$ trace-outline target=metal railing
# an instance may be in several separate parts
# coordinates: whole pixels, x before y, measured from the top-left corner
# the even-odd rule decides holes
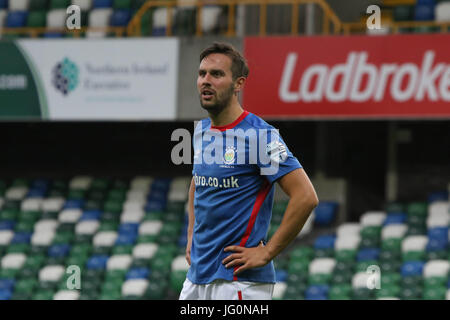
[[[204,6],[213,5],[223,6],[228,9],[227,16],[227,29],[224,35],[232,37],[236,35],[236,23],[235,19],[237,5],[242,6],[255,5],[259,7],[259,36],[263,36],[267,35],[267,24],[268,6],[273,5],[291,5],[290,35],[298,35],[300,18],[299,15],[299,5],[314,4],[321,8],[323,14],[321,24],[322,29],[319,34],[325,35],[332,34],[342,34],[347,35],[357,33],[364,33],[368,30],[364,21],[349,23],[343,23],[338,17],[325,0],[185,0],[181,2],[176,0],[149,0],[142,5],[126,27],[83,27],[77,30],[69,30],[65,28],[32,27],[10,28],[0,28],[0,35],[10,35],[15,34],[36,37],[46,33],[56,33],[71,34],[75,39],[88,32],[112,34],[118,37],[129,36],[142,36],[142,22],[144,15],[153,9],[163,7],[167,8],[166,23],[165,31],[167,36],[171,36],[173,23],[172,11],[174,8],[195,7],[197,11],[196,17],[195,36],[203,36],[202,23],[202,11]],[[397,33],[409,28],[433,27],[444,33],[449,32],[450,22],[420,21],[388,21],[383,23],[383,27],[389,28],[389,33]],[[152,24],[148,27],[152,30]]]
[[[327,34],[331,33],[338,34],[341,29],[341,22],[337,16],[327,3],[323,0],[204,0],[202,1],[183,1],[183,5],[180,5],[178,1],[147,1],[137,12],[127,27],[127,32],[128,36],[141,36],[141,29],[142,19],[145,13],[156,7],[167,7],[166,36],[172,36],[172,11],[174,7],[182,7],[188,5],[195,6],[197,10],[196,21],[196,28],[195,35],[200,37],[203,33],[202,28],[202,10],[204,6],[213,5],[225,6],[228,10],[228,28],[226,34],[228,36],[236,36],[236,27],[235,14],[237,5],[259,5],[259,35],[262,36],[266,35],[267,23],[267,9],[268,5],[291,5],[291,35],[298,35],[299,19],[299,12],[298,7],[302,4],[316,4],[321,8],[324,14],[323,23],[323,34]]]

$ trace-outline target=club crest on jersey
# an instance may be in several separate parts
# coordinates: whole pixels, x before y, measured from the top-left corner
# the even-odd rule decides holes
[[[236,148],[232,146],[228,146],[226,149],[223,159],[225,164],[230,165],[228,164],[233,164],[235,160],[236,156]]]
[[[266,145],[266,152],[269,157],[274,161],[278,163],[283,162],[288,158],[288,154],[285,145],[279,141],[272,141],[272,142]]]

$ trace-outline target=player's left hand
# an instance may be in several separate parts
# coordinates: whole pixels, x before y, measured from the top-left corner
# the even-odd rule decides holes
[[[222,262],[225,266],[227,268],[235,266],[240,265],[234,272],[234,276],[238,274],[245,270],[252,268],[261,267],[265,265],[270,262],[269,255],[265,246],[260,242],[260,246],[248,248],[239,246],[229,246],[224,249],[225,252],[235,252],[224,259]]]

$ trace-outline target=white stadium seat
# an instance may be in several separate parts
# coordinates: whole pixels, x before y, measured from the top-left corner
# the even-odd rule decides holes
[[[336,260],[332,258],[315,258],[310,262],[309,267],[309,274],[331,274],[336,264]]]
[[[423,275],[425,278],[434,277],[447,277],[448,273],[450,269],[450,262],[446,260],[431,260],[427,262],[424,264]]]
[[[82,210],[80,209],[66,209],[62,211],[61,211],[58,216],[58,221],[61,223],[75,223],[79,220],[82,215]]]
[[[69,184],[69,188],[72,189],[76,189],[85,190],[89,189],[93,179],[89,176],[76,176],[72,178]]]
[[[356,289],[361,288],[367,288],[368,281],[372,275],[368,273],[364,272],[358,272],[353,275],[352,282],[352,288]]]
[[[66,9],[51,9],[47,14],[46,21],[47,23],[47,27],[52,28],[63,28],[66,26],[66,22],[67,16]]]
[[[78,234],[83,234],[92,235],[96,232],[100,225],[100,222],[96,220],[86,220],[84,221],[78,222],[75,227],[75,233]]]
[[[42,268],[39,272],[39,281],[57,282],[61,279],[65,271],[65,268],[61,265],[49,265]]]
[[[339,238],[343,236],[353,235],[357,235],[359,236],[361,228],[361,225],[358,223],[354,223],[348,222],[350,223],[344,223],[337,227],[336,234],[338,239]]]
[[[120,254],[118,255],[113,255],[108,259],[107,264],[107,270],[127,270],[130,266],[132,262],[132,255]]]
[[[25,197],[28,191],[28,187],[23,186],[19,186],[15,187],[11,187],[5,191],[5,199],[14,200],[23,200]]]
[[[382,228],[381,233],[381,238],[382,240],[386,239],[395,238],[403,238],[408,230],[408,226],[405,224],[389,224]]]
[[[114,231],[101,231],[96,233],[93,239],[93,245],[97,247],[109,247],[113,246],[118,236],[118,233]]]
[[[186,257],[183,255],[178,255],[172,262],[171,267],[172,271],[186,271],[189,269],[189,265],[186,260]]]
[[[133,190],[142,190],[148,193],[150,190],[151,185],[154,179],[152,177],[148,176],[137,176],[133,178],[130,183],[130,189]]]
[[[78,300],[80,296],[80,292],[77,290],[61,290],[57,292],[56,292],[53,298],[53,300]]]
[[[157,235],[160,231],[161,230],[163,225],[161,221],[146,221],[142,223],[141,223],[138,231],[139,235]]]
[[[386,213],[382,211],[370,211],[363,214],[360,219],[360,224],[361,222],[362,227],[373,226],[381,226],[383,223],[386,217]]]
[[[361,242],[361,238],[359,234],[350,234],[346,236],[342,235],[336,238],[334,245],[336,251],[343,250],[356,250]]]
[[[50,197],[52,198],[47,198],[43,200],[42,206],[42,210],[44,211],[48,211],[53,212],[59,211],[63,208],[65,201],[65,199],[61,197]]]
[[[21,269],[24,264],[26,259],[26,255],[23,253],[9,253],[4,256],[1,260],[1,267],[4,269]]]
[[[43,199],[41,198],[25,198],[21,203],[21,211],[40,211],[42,207],[43,201]]]
[[[202,12],[202,28],[203,32],[207,33],[213,31],[213,29],[217,26],[222,9],[220,6],[204,6]]]
[[[24,11],[28,10],[29,6],[29,0],[10,0],[9,3],[9,10],[12,11]]]
[[[133,258],[140,259],[151,259],[157,251],[158,249],[158,245],[154,243],[141,243],[139,244],[138,244],[134,247],[132,252]]]
[[[407,237],[403,239],[401,247],[402,252],[417,251],[424,251],[426,247],[428,241],[428,237],[423,235],[414,235],[410,236],[407,236]]]
[[[122,296],[142,296],[145,292],[148,286],[148,280],[144,279],[129,279],[122,284]]]
[[[273,299],[277,300],[278,299],[282,299],[285,293],[287,288],[287,284],[284,282],[276,282],[274,286],[273,293]]]
[[[445,1],[437,4],[435,8],[435,21],[441,22],[450,21],[450,2],[446,1]]]
[[[122,213],[120,219],[122,224],[123,223],[140,223],[144,216],[145,215],[144,210],[140,209],[141,210],[127,210]]]
[[[5,246],[9,245],[9,244],[14,236],[14,232],[10,230],[0,230],[0,245]]]
[[[52,244],[55,235],[55,231],[53,230],[42,230],[40,231],[35,231],[32,236],[31,239],[31,244],[34,246],[48,246]]]
[[[57,220],[51,219],[41,219],[43,220],[39,220],[34,226],[34,232],[38,232],[36,233],[42,232],[55,231],[59,224]]]
[[[81,11],[87,11],[91,9],[92,5],[92,0],[72,0],[72,4],[74,5],[78,5],[80,7]]]

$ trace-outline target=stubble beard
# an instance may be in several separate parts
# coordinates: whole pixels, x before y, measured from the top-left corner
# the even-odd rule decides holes
[[[216,116],[222,112],[226,107],[230,105],[231,100],[234,94],[234,86],[232,83],[229,88],[224,92],[222,94],[218,94],[216,99],[216,103],[210,105],[204,104],[200,93],[200,103],[203,109],[207,111],[208,113],[213,115]]]

